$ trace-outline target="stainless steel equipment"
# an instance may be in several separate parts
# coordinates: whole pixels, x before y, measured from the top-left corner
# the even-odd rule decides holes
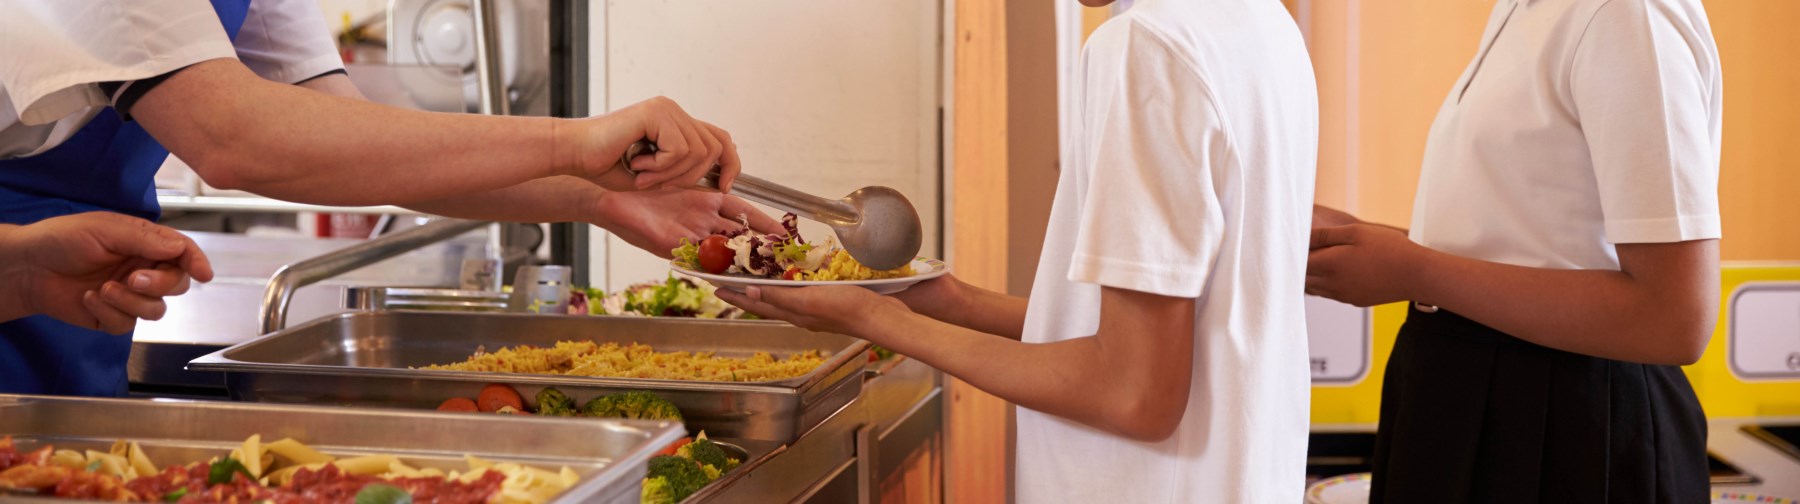
[[[420,467],[459,468],[465,454],[553,469],[564,465],[581,475],[583,481],[553,500],[558,503],[637,503],[647,463],[655,451],[684,435],[680,423],[605,419],[583,422],[509,416],[177,401],[157,401],[0,395],[0,435],[11,435],[23,451],[51,442],[60,448],[105,450],[117,439],[138,441],[153,460],[205,460],[239,446],[249,435],[261,434],[267,441],[290,436],[330,455],[394,454]]]
[[[344,308],[365,311],[396,310],[493,312],[507,311],[510,303],[508,294],[495,291],[481,291],[432,288],[374,287],[348,287],[344,294]]]
[[[437,242],[477,229],[490,223],[485,222],[442,219],[425,225],[377,238],[318,257],[282,267],[270,280],[264,295],[261,315],[259,319],[261,334],[268,334],[285,327],[289,302],[295,289]]]
[[[514,285],[510,300],[510,311],[555,314],[568,314],[571,285],[571,267],[556,265],[532,266],[521,266],[514,278]]]
[[[733,194],[755,202],[762,203],[807,219],[823,223],[832,228],[845,250],[865,266],[880,270],[899,268],[915,259],[922,245],[923,231],[917,211],[903,194],[893,188],[874,186],[861,188],[838,200],[828,200],[741,172],[732,184]],[[655,144],[640,140],[628,148],[617,166],[630,170],[630,159],[657,152]],[[715,168],[700,181],[702,187],[717,189],[720,173]]]
[[[282,267],[358,244],[362,240],[246,236],[203,232],[186,232],[211,258],[216,278],[210,283],[195,283],[185,295],[167,298],[168,310],[164,318],[154,321],[140,321],[134,334],[132,351],[127,366],[128,378],[134,391],[158,394],[204,394],[211,390],[223,397],[223,377],[216,373],[195,373],[183,369],[192,359],[259,336],[261,305],[270,278]],[[345,289],[370,286],[452,286],[457,284],[459,264],[485,253],[485,238],[476,232],[418,249],[294,291],[287,312],[291,320],[308,320],[345,311]]]
[[[675,403],[683,412],[689,428],[720,436],[786,442],[797,438],[854,400],[862,389],[868,342],[845,336],[812,332],[782,323],[509,314],[414,312],[363,312],[327,317],[194,359],[189,370],[223,372],[232,399],[258,402],[397,407],[427,409],[450,397],[473,397],[485,383],[507,383],[529,398],[551,385],[579,400],[624,390],[651,390]],[[418,370],[409,367],[462,361],[478,350],[520,345],[550,346],[564,340],[649,344],[663,351],[706,351],[729,356],[744,356],[760,351],[780,356],[814,349],[826,355],[825,363],[809,374],[781,381],[734,383]]]

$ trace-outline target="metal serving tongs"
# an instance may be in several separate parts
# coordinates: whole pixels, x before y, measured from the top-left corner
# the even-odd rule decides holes
[[[916,210],[906,197],[898,191],[889,187],[873,186],[861,188],[838,200],[829,200],[740,172],[733,185],[733,194],[831,227],[847,252],[865,266],[878,270],[894,269],[906,265],[914,259],[922,244],[922,227]],[[620,163],[629,170],[630,160],[638,156],[656,152],[656,146],[648,141],[638,141],[627,149]],[[720,170],[715,166],[697,185],[717,190]]]

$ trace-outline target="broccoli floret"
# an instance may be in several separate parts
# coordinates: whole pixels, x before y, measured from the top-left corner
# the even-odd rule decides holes
[[[672,403],[650,392],[638,391],[628,391],[595,398],[582,406],[582,411],[586,416],[595,417],[638,419],[682,420],[682,416],[678,408]]]
[[[705,472],[695,461],[681,457],[664,455],[651,458],[649,466],[648,479],[665,479],[668,493],[677,502],[683,500],[710,482]]]
[[[640,504],[674,504],[678,502],[671,493],[667,478],[661,477],[645,478],[642,484],[640,499]]]
[[[707,439],[699,439],[686,446],[687,452],[694,461],[720,469],[724,469],[729,458],[724,450],[715,443]]]
[[[573,400],[558,390],[552,387],[545,387],[535,397],[537,404],[537,414],[543,416],[572,416],[576,414],[575,404]]]

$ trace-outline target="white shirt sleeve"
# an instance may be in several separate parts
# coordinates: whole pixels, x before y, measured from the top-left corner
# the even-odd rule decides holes
[[[42,125],[108,102],[98,88],[97,83],[145,79],[207,60],[234,57],[233,47],[208,0],[56,0],[10,4],[0,19],[0,33],[6,34],[0,45],[0,84],[25,125]]]
[[[267,80],[292,84],[344,67],[317,0],[256,0],[251,2],[246,17],[235,42],[239,59],[251,70]]]
[[[1575,107],[1594,167],[1607,240],[1613,243],[1662,243],[1721,237],[1717,190],[1722,93],[1717,54],[1704,21],[1685,18],[1687,11],[1658,5],[1664,0],[1608,2],[1595,13],[1575,52],[1570,81]]]
[[[1076,151],[1093,168],[1087,179],[1069,280],[1175,297],[1199,297],[1222,244],[1224,225],[1220,201],[1214,187],[1217,164],[1227,159],[1229,150],[1222,121],[1204,81],[1161,40],[1133,25],[1116,67],[1087,69],[1081,117],[1087,133]]]

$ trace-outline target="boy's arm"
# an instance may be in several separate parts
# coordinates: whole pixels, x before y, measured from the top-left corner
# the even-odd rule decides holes
[[[1016,340],[1021,340],[1028,299],[970,285],[948,274],[939,278],[919,283],[904,291],[892,295],[914,312],[950,324]]]
[[[1193,364],[1195,300],[1103,287],[1100,328],[1095,335],[1052,343],[1032,344],[1002,338],[928,318],[909,311],[899,302],[850,285],[792,289],[752,287],[748,295],[719,290],[720,298],[759,315],[788,321],[809,329],[840,333],[865,339],[921,361],[1020,406],[1066,418],[1131,439],[1150,442],[1168,438],[1176,429],[1187,407]]]

